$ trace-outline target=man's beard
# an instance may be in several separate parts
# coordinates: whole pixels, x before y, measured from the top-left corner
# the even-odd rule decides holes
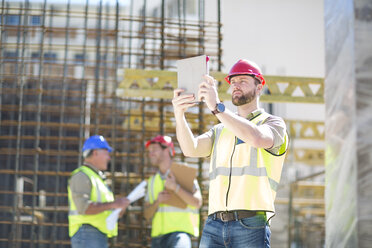
[[[243,94],[240,96],[234,97],[233,95],[232,99],[232,103],[236,106],[239,106],[244,105],[253,101],[256,97],[256,92],[257,91],[253,90],[252,91],[245,94]],[[242,92],[241,90],[240,92]]]
[[[155,167],[159,165],[159,160],[156,156],[156,158],[151,158],[149,159],[150,165]]]

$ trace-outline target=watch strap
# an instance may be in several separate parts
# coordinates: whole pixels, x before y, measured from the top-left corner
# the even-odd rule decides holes
[[[215,115],[221,112],[217,110],[219,109],[216,108],[215,110],[211,111],[213,115]]]
[[[222,103],[217,103],[215,109],[216,110],[211,111],[213,115],[215,115],[219,113],[221,113],[221,112],[218,107],[220,107],[218,105]],[[224,110],[221,111],[224,112]]]

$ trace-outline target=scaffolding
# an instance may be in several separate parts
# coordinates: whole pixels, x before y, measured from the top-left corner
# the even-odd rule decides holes
[[[69,247],[67,215],[68,211],[67,184],[70,173],[82,162],[81,150],[84,139],[93,134],[103,134],[114,149],[108,176],[115,195],[127,195],[135,185],[146,178],[154,171],[146,161],[144,145],[147,140],[159,133],[170,135],[175,140],[175,129],[168,126],[170,115],[170,100],[153,100],[142,97],[134,98],[117,96],[116,90],[124,75],[123,68],[175,70],[175,60],[206,53],[211,57],[211,66],[218,70],[221,65],[221,26],[217,12],[213,22],[204,21],[204,1],[163,1],[138,4],[133,1],[128,5],[121,5],[119,1],[100,1],[96,4],[77,4],[70,1],[62,4],[51,1],[36,2],[3,0],[1,4],[0,75],[0,106],[1,110],[0,161],[1,188],[0,193],[0,246],[19,247]],[[128,214],[119,224],[119,236],[111,242],[112,247],[149,247],[150,227],[142,218],[143,202],[139,201],[128,209]],[[199,165],[203,161],[184,159],[178,147],[176,159]],[[200,120],[198,128],[199,133],[209,127]],[[199,119],[199,115],[194,114],[193,119]]]

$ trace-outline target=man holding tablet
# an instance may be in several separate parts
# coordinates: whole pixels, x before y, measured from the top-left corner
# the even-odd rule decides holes
[[[233,66],[225,79],[232,86],[232,103],[237,106],[237,113],[230,111],[220,100],[218,95],[216,81],[213,77],[205,75],[203,81],[199,85],[198,100],[203,99],[207,107],[221,122],[204,134],[194,137],[185,117],[186,110],[195,105],[195,96],[191,94],[180,94],[185,90],[181,89],[174,90],[173,104],[176,124],[177,139],[185,156],[194,157],[210,157],[209,179],[210,177],[208,216],[201,238],[200,247],[226,247],[226,243],[230,247],[270,247],[270,234],[269,221],[275,214],[274,202],[280,178],[285,155],[288,145],[288,138],[286,132],[286,126],[282,118],[267,113],[259,107],[259,98],[265,84],[265,80],[257,65],[250,61],[241,59]]]

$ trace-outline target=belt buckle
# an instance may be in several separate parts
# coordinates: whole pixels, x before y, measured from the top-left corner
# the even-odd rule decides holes
[[[226,222],[230,221],[228,219],[228,212],[226,211],[227,212],[222,212],[220,213],[220,217],[221,221]],[[224,217],[224,216],[227,218],[226,220]]]

